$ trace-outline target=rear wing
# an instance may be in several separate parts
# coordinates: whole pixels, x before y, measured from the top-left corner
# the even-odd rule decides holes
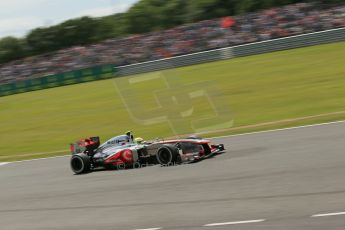
[[[72,155],[81,153],[85,153],[87,151],[92,151],[96,149],[100,146],[100,138],[98,137],[88,137],[90,138],[83,139],[71,144],[70,145],[70,150]]]

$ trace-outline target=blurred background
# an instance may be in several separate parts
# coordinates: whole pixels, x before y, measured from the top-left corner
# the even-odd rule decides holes
[[[111,63],[118,66],[153,60],[218,48],[325,30],[345,26],[345,9],[343,0],[314,1],[282,0],[262,0],[258,1],[250,0],[241,1],[231,0],[194,0],[188,1],[180,0],[102,1],[75,1],[71,3],[37,0],[32,11],[46,19],[42,22],[32,23],[32,26],[44,23],[46,25],[30,30],[25,36],[17,37],[9,36],[13,34],[22,34],[26,31],[18,30],[25,22],[31,20],[22,17],[8,21],[1,19],[3,27],[5,31],[1,33],[0,48],[0,84],[33,78],[98,65]],[[71,17],[78,14],[83,17],[69,19],[58,24],[51,25],[54,21],[61,21],[65,17]],[[6,4],[2,2],[2,15],[7,16]],[[28,5],[26,9],[30,6],[30,1],[25,1],[17,4]],[[91,17],[82,15],[98,16],[106,13],[110,15],[99,17]],[[101,8],[94,4],[102,4]],[[28,12],[17,13],[23,14]]]

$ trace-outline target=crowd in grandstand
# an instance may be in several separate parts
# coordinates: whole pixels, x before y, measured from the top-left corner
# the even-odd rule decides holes
[[[238,16],[219,19],[209,20],[183,25],[172,29],[127,37],[119,39],[109,39],[103,42],[87,46],[79,46],[61,50],[53,53],[23,59],[0,65],[0,84],[26,79],[34,77],[38,77],[98,65],[111,63],[119,66],[169,57],[195,52],[265,40],[336,28],[345,26],[345,6],[341,6],[325,9],[319,9],[315,5],[307,3],[301,3]]]

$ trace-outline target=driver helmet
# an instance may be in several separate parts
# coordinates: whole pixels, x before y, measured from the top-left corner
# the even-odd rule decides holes
[[[139,137],[138,137],[134,139],[134,142],[138,144],[140,144],[145,140],[143,138]]]

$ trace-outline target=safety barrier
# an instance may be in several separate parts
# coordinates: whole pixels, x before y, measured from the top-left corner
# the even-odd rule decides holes
[[[117,67],[117,75],[122,76],[137,74],[156,71],[172,68],[180,67],[227,59],[246,56],[271,52],[314,45],[336,42],[345,40],[345,28],[334,29],[329,30],[282,38],[264,41],[241,45],[202,52],[175,57],[129,65]]]
[[[112,78],[115,74],[116,68],[112,65],[105,65],[101,66],[97,66],[90,68],[73,71],[52,75],[47,76],[39,78],[34,78],[22,81],[19,81],[12,83],[0,85],[0,96],[4,96],[19,93],[49,88],[74,84],[103,79]]]

